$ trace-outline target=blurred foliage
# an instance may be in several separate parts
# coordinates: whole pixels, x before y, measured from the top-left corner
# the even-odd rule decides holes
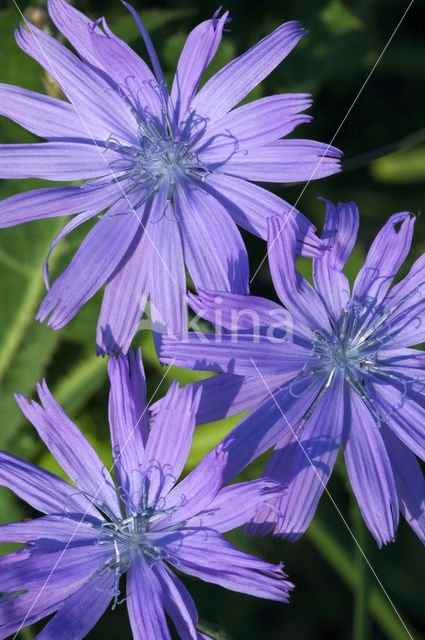
[[[371,166],[372,175],[379,181],[390,183],[416,183],[420,181],[425,181],[425,147],[421,147],[403,151],[383,157],[373,162]]]
[[[247,99],[280,92],[308,92],[314,95],[313,122],[296,130],[295,137],[306,137],[336,144],[344,151],[348,170],[310,185],[266,186],[297,207],[321,228],[325,208],[318,195],[334,201],[356,200],[361,213],[360,240],[347,265],[347,275],[353,279],[377,230],[393,212],[404,210],[419,212],[424,206],[425,149],[414,142],[423,128],[425,42],[423,36],[423,2],[416,0],[364,89],[363,85],[408,4],[393,0],[287,0],[284,4],[273,0],[230,0],[223,9],[229,9],[233,22],[203,80],[286,20],[299,19],[309,32],[296,49]],[[108,387],[105,361],[94,356],[95,327],[102,295],[96,295],[67,327],[55,333],[33,321],[44,292],[41,269],[49,245],[65,221],[58,218],[0,231],[0,417],[0,447],[62,474],[11,398],[14,390],[34,396],[34,381],[44,376],[58,400],[99,451],[106,464],[112,463],[107,426]],[[305,536],[295,544],[271,538],[253,539],[236,532],[230,536],[240,547],[276,563],[281,557],[296,587],[289,607],[232,593],[191,579],[185,580],[198,605],[203,627],[214,637],[253,640],[280,640],[283,636],[304,640],[325,637],[329,640],[351,637],[353,596],[360,586],[359,562],[351,536],[331,501],[324,495],[313,524]],[[423,546],[403,521],[395,544],[378,552],[368,533],[367,556],[402,617],[417,640],[424,625],[423,596]],[[216,1],[170,0],[133,2],[140,11],[162,61],[167,81],[171,81],[178,56],[189,30],[216,10]],[[0,1],[0,81],[55,95],[56,87],[39,66],[19,50],[12,35],[21,18],[13,2]],[[75,0],[75,5],[94,18],[105,15],[110,26],[145,58],[146,52],[135,23],[118,0]],[[154,401],[163,395],[173,378],[183,383],[204,377],[202,373],[159,367],[149,332],[138,332],[133,346],[142,345],[150,395]],[[408,635],[371,574],[370,585],[371,638],[405,639]],[[341,459],[327,488],[350,526],[356,521],[357,507],[353,503]],[[199,427],[188,463],[192,465],[236,423],[237,418]],[[107,613],[90,635],[91,640],[131,637],[124,606]],[[63,270],[86,232],[86,228],[77,230],[56,248],[52,262],[53,277]],[[35,515],[0,487],[0,523]],[[29,142],[37,139],[4,118],[0,118],[1,143]],[[266,244],[244,232],[253,274],[264,257]],[[252,294],[275,297],[266,262],[252,284]],[[41,4],[17,3],[44,27],[59,38]],[[41,185],[39,181],[0,182],[0,198]],[[403,270],[425,249],[424,220],[418,218],[410,260]],[[243,479],[258,476],[264,463],[264,456],[243,472]],[[299,260],[299,269],[308,277],[312,267],[308,260]],[[33,637],[31,629],[19,635],[28,640]],[[408,148],[403,147],[406,137],[411,141]]]

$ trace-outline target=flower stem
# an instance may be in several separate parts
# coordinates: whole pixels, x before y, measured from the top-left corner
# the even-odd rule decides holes
[[[200,618],[197,625],[197,630],[210,636],[212,640],[232,640],[228,634],[218,626],[212,623],[206,621]]]
[[[354,592],[358,591],[359,574],[354,570],[352,556],[327,525],[316,516],[305,534],[310,541],[332,567],[346,585]],[[406,628],[402,623],[389,602],[376,584],[372,584],[368,604],[370,616],[389,640],[404,640],[408,637],[421,637],[418,631],[408,622],[409,633],[406,632]],[[402,613],[403,621],[406,617]]]
[[[369,556],[368,541],[368,533],[357,505],[353,505],[354,519],[354,530],[357,542],[359,546],[355,545],[355,559],[354,561],[357,573],[357,582],[354,594],[353,635],[353,640],[368,640],[370,636],[369,602],[370,592],[370,570],[365,560],[364,555]]]
[[[422,128],[417,131],[399,140],[379,148],[354,157],[346,161],[343,168],[345,172],[365,166],[377,159],[414,146],[421,143],[425,138],[425,128]]]

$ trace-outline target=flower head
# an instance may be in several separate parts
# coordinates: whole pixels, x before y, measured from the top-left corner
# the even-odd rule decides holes
[[[202,334],[190,334],[183,343],[165,337],[162,358],[167,363],[171,350],[176,365],[227,372],[217,378],[199,383],[205,390],[196,421],[202,422],[255,407],[230,434],[237,439],[237,447],[229,447],[229,463],[225,476],[229,478],[262,452],[276,444],[264,471],[265,475],[278,478],[289,488],[281,498],[273,501],[273,510],[264,509],[254,518],[260,531],[275,527],[275,533],[297,539],[307,528],[331,473],[341,442],[350,481],[366,524],[380,546],[394,539],[400,510],[420,538],[425,542],[425,482],[414,454],[425,459],[425,399],[424,352],[410,347],[425,341],[425,254],[416,261],[407,276],[391,288],[392,283],[410,248],[415,217],[409,213],[399,213],[392,216],[377,235],[351,289],[343,270],[357,237],[358,211],[354,204],[339,204],[337,208],[328,202],[326,220],[322,236],[323,253],[313,260],[314,289],[295,269],[295,230],[290,221],[271,218],[268,251],[274,286],[284,308],[266,299],[208,292],[192,297],[192,306],[201,315],[232,331],[240,318],[239,334],[206,337]],[[280,315],[291,329],[276,336],[269,331],[272,320]]]
[[[77,214],[58,235],[52,246],[83,222],[105,212],[88,234],[66,270],[52,284],[36,316],[56,330],[66,324],[106,281],[97,334],[98,352],[127,351],[141,319],[148,295],[151,303],[151,318],[155,332],[180,332],[186,330],[185,263],[196,288],[201,287],[247,294],[248,290],[248,259],[237,224],[266,239],[268,217],[291,211],[297,222],[297,251],[315,255],[318,243],[312,224],[286,202],[247,181],[291,182],[326,176],[339,170],[339,150],[311,140],[281,139],[310,117],[300,113],[311,104],[308,94],[282,94],[261,99],[239,107],[233,108],[284,59],[305,33],[297,22],[287,22],[216,74],[198,91],[198,84],[219,45],[229,14],[217,15],[197,26],[189,35],[178,62],[175,78],[170,93],[147,31],[133,8],[125,3],[137,21],[150,56],[153,70],[109,29],[104,19],[94,23],[64,0],[48,0],[50,17],[80,56],[76,55],[50,36],[30,24],[30,30],[22,26],[15,35],[19,46],[44,67],[60,86],[69,103],[9,85],[0,85],[0,112],[49,142],[0,146],[0,178],[36,177],[51,180],[85,181],[81,185],[41,189],[13,196],[0,203],[0,228],[46,217]],[[45,279],[49,287],[46,258]]]
[[[192,398],[192,390],[172,385],[150,429],[147,420],[146,390],[140,355],[130,352],[130,365],[123,354],[109,362],[110,385],[109,416],[117,490],[110,474],[86,439],[58,405],[44,383],[36,387],[43,406],[17,394],[17,403],[75,485],[70,484],[50,473],[4,452],[0,452],[0,484],[10,488],[33,507],[47,515],[39,518],[0,526],[0,542],[14,541],[28,544],[23,548],[0,558],[1,590],[7,593],[0,600],[0,638],[5,638],[21,628],[57,611],[41,633],[51,637],[62,637],[65,628],[69,638],[83,638],[99,619],[111,601],[114,606],[126,600],[134,638],[170,638],[165,613],[171,618],[181,638],[207,638],[196,631],[197,613],[190,594],[170,567],[230,589],[285,602],[292,585],[286,581],[281,565],[273,565],[237,550],[221,534],[246,522],[269,497],[277,494],[280,484],[272,480],[260,480],[221,488],[227,453],[224,447],[214,450],[204,458],[194,470],[177,483],[191,446],[199,397]],[[126,595],[122,584],[124,573],[126,577]]]

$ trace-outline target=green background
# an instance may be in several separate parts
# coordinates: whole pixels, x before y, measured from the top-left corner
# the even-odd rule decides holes
[[[409,2],[365,0],[355,2],[291,0],[283,2],[230,0],[223,9],[229,9],[232,21],[206,77],[287,20],[298,19],[309,32],[287,59],[251,94],[250,99],[281,92],[312,92],[314,122],[298,127],[294,135],[333,143],[344,151],[343,173],[320,181],[274,188],[275,192],[300,209],[321,229],[325,206],[317,199],[320,195],[334,201],[356,201],[361,217],[359,241],[346,269],[351,279],[362,263],[367,248],[379,228],[392,213],[405,210],[419,213],[424,205],[425,151],[424,114],[425,48],[423,25],[424,2],[415,1],[362,92],[358,94],[407,7]],[[57,467],[15,405],[11,394],[16,390],[33,396],[34,381],[45,376],[57,399],[96,447],[107,465],[111,463],[107,424],[108,387],[105,361],[94,356],[95,326],[102,296],[96,295],[67,327],[55,333],[33,321],[44,291],[40,268],[51,241],[65,222],[58,218],[0,231],[0,447],[57,472]],[[190,579],[185,580],[197,604],[206,631],[217,639],[250,640],[370,638],[409,638],[368,567],[364,563],[346,526],[326,494],[322,499],[312,526],[301,540],[294,544],[274,538],[247,538],[236,532],[230,536],[241,548],[274,562],[283,560],[290,578],[297,585],[289,605],[259,600]],[[424,546],[402,520],[395,543],[379,551],[372,537],[363,527],[340,457],[328,488],[349,527],[354,531],[372,566],[414,638],[421,638],[424,627]],[[215,2],[135,2],[150,32],[169,82],[188,31],[218,9]],[[0,2],[0,81],[55,95],[57,89],[39,66],[19,50],[12,35],[21,18],[14,2]],[[146,53],[135,23],[118,0],[101,2],[87,0],[73,3],[94,19],[104,14],[113,30],[145,57]],[[124,604],[114,612],[109,611],[89,636],[90,640],[131,637]],[[235,420],[199,427],[189,462],[192,466],[233,425]],[[142,345],[150,395],[154,392],[165,371],[158,365],[148,332],[137,334],[133,344]],[[59,245],[50,265],[53,277],[63,270],[87,230],[78,230]],[[0,487],[0,523],[36,515]],[[28,142],[37,139],[4,118],[0,118],[1,143]],[[275,298],[266,261],[252,283],[252,294]],[[265,243],[244,233],[253,274],[264,257]],[[425,248],[424,218],[418,217],[412,251],[401,275]],[[41,185],[41,180],[0,182],[0,198]],[[168,372],[156,398],[163,395],[174,377],[185,382],[196,378],[197,374],[174,369]],[[18,2],[19,8],[44,21],[43,3],[34,14],[34,5]],[[258,476],[264,459],[245,472],[243,478]],[[37,628],[23,630],[19,637],[29,640],[35,636]],[[310,261],[299,260],[300,270],[309,277]],[[46,18],[43,26],[58,35]],[[364,601],[370,614],[361,615]]]

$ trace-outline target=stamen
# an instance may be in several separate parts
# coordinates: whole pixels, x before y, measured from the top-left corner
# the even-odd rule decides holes
[[[115,181],[120,182],[128,180],[147,188],[146,194],[134,207],[141,206],[152,197],[161,185],[164,190],[165,201],[171,201],[175,185],[186,178],[202,181],[210,171],[189,148],[189,144],[185,141],[175,140],[170,117],[165,110],[163,114],[165,131],[161,131],[160,125],[152,119],[144,120],[140,115],[134,112],[139,128],[139,146],[125,145],[111,134],[105,143],[105,151],[110,150],[120,154],[121,158],[112,160],[110,164],[116,172]]]
[[[332,370],[327,380],[313,402],[302,418],[299,423],[299,429],[302,430],[302,429],[313,413],[318,404],[323,397],[326,392],[329,388],[333,379],[336,370]]]

